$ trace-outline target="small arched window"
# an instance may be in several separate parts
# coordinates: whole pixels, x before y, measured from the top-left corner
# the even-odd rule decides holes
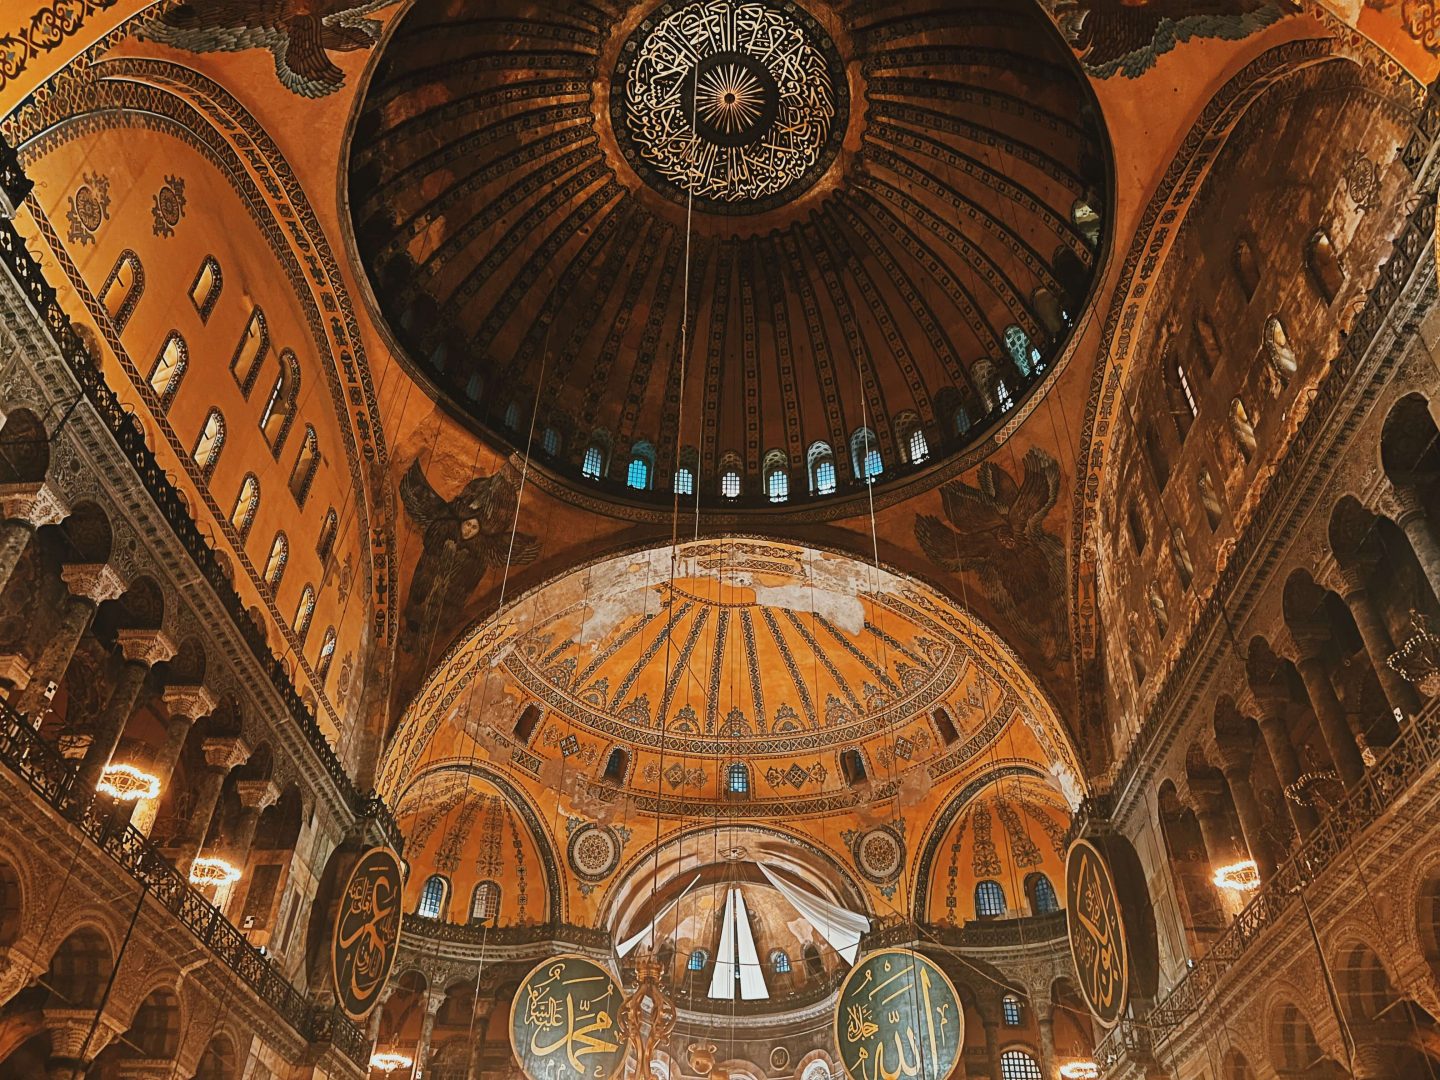
[[[1001,1067],[1000,1080],[1044,1080],[1039,1064],[1032,1055],[1022,1050],[1008,1050],[1002,1053],[1000,1063]]]
[[[548,426],[542,431],[541,444],[542,451],[548,456],[553,457],[558,456],[561,450],[561,438],[557,429]]]
[[[981,918],[996,918],[1006,915],[1006,902],[1003,889],[999,883],[993,880],[983,880],[975,886],[975,900],[977,916]]]
[[[230,519],[231,525],[239,534],[242,541],[247,538],[260,502],[260,485],[257,477],[252,473],[246,475],[241,485]]]
[[[852,470],[855,476],[864,483],[871,483],[883,473],[883,462],[878,442],[873,432],[868,428],[860,428],[851,437]]]
[[[767,498],[773,503],[782,503],[788,500],[789,492],[789,460],[782,450],[773,450],[766,454],[763,465],[763,474]]]
[[[225,441],[226,433],[224,418],[218,408],[212,408],[207,415],[196,442],[192,455],[193,459],[199,468],[203,478],[208,481],[213,474]]]
[[[1183,361],[1172,352],[1165,366],[1166,385],[1170,408],[1179,441],[1183,444],[1198,413],[1198,405],[1191,382]]]
[[[1037,372],[1041,356],[1039,350],[1032,345],[1029,335],[1019,325],[1010,325],[1004,332],[1005,346],[1013,362],[1023,376],[1028,377]]]
[[[109,317],[117,333],[124,331],[144,290],[145,276],[142,264],[134,251],[127,249],[121,253],[101,289],[99,296],[100,303]]]
[[[721,473],[720,486],[720,494],[727,499],[735,499],[739,497],[742,489],[741,476],[737,469],[730,467]]]
[[[1128,653],[1135,685],[1138,689],[1145,681],[1147,673],[1143,655],[1137,631],[1133,625],[1127,631],[1126,652]]]
[[[1147,597],[1158,636],[1163,639],[1167,635],[1169,625],[1168,608],[1163,598],[1160,594],[1155,584],[1151,582],[1147,590]]]
[[[1205,376],[1210,377],[1223,357],[1223,353],[1218,332],[1213,322],[1207,314],[1201,313],[1195,317],[1193,328],[1198,347],[1196,353]]]
[[[1051,914],[1059,910],[1058,898],[1053,885],[1046,874],[1036,871],[1026,877],[1026,889],[1030,899],[1032,911],[1035,915]]]
[[[327,675],[332,663],[337,641],[335,628],[331,626],[326,629],[322,641],[322,645],[318,655],[315,669],[317,677],[323,681]]]
[[[424,882],[416,914],[424,918],[439,919],[443,916],[449,891],[449,880],[440,874],[433,874]]]
[[[155,361],[148,380],[151,390],[155,393],[162,411],[168,411],[188,366],[188,350],[185,342],[178,332],[172,331],[167,337]]]
[[[514,738],[523,743],[528,743],[534,734],[541,716],[539,707],[533,703],[528,703],[518,716],[513,729]]]
[[[922,428],[918,426],[910,431],[906,443],[910,464],[916,464],[922,463],[929,458],[928,442]]]
[[[269,349],[268,327],[262,310],[258,308],[253,309],[231,362],[230,371],[246,397],[252,388]]]
[[[867,772],[863,756],[857,748],[849,748],[842,751],[840,757],[841,771],[847,785],[853,787],[865,783],[867,779]]]
[[[837,477],[833,453],[828,443],[818,442],[811,445],[807,454],[807,462],[812,494],[823,495],[833,494],[837,488]]]
[[[726,784],[728,794],[733,797],[745,796],[749,794],[750,788],[750,776],[748,766],[739,762],[733,762],[728,767],[726,772],[727,780]]]
[[[602,780],[609,783],[619,784],[624,781],[628,766],[628,752],[620,747],[616,747],[611,750],[606,762],[602,776]]]
[[[945,708],[941,707],[934,710],[932,714],[936,728],[944,744],[948,745],[952,744],[958,740],[958,732],[949,713]]]
[[[307,424],[300,451],[292,468],[289,484],[290,490],[298,505],[303,507],[321,461],[318,446],[318,439],[314,427]]]
[[[677,495],[689,496],[694,494],[694,473],[689,467],[681,466],[676,471],[673,478],[673,493]]]
[[[518,430],[521,415],[519,403],[512,400],[507,406],[504,416],[504,426],[508,429],[513,431]]]
[[[294,419],[300,384],[300,370],[298,360],[292,350],[286,349],[281,352],[279,359],[279,371],[261,414],[259,425],[275,456],[279,455]]]
[[[1183,531],[1180,526],[1174,525],[1171,531],[1171,549],[1172,561],[1183,588],[1189,588],[1194,576],[1194,565],[1190,555]]]
[[[1239,284],[1247,300],[1252,299],[1258,288],[1261,272],[1254,250],[1248,239],[1243,237],[1237,240],[1232,253],[1232,268]]]
[[[332,506],[327,512],[317,539],[316,552],[322,563],[327,560],[333,550],[338,530],[338,515]]]
[[[703,949],[695,949],[690,954],[686,965],[688,970],[697,972],[704,970],[708,962],[708,953]]]
[[[1219,497],[1211,475],[1208,470],[1202,469],[1197,476],[1197,488],[1209,527],[1213,531],[1218,528],[1222,518],[1224,509]]]
[[[207,255],[201,264],[189,293],[190,299],[202,323],[207,322],[220,296],[223,281],[220,265],[214,257]]]
[[[288,559],[288,541],[284,533],[276,533],[264,570],[263,579],[272,591],[277,588],[282,578]]]
[[[791,972],[791,965],[789,956],[784,950],[776,949],[770,955],[770,964],[772,972],[776,974],[785,974]]]
[[[1146,545],[1147,537],[1143,519],[1135,502],[1131,500],[1127,505],[1126,512],[1126,520],[1132,543],[1137,554],[1143,554]]]
[[[1007,412],[1013,408],[1015,403],[1009,387],[1003,375],[998,373],[994,381],[994,389],[996,408],[1001,412]]]
[[[1229,415],[1230,427],[1240,454],[1247,464],[1251,461],[1257,449],[1257,443],[1253,420],[1242,400],[1238,397],[1232,399]]]
[[[971,428],[972,422],[968,408],[962,404],[956,408],[952,416],[952,426],[956,437],[963,437]]]
[[[807,976],[813,979],[821,978],[825,972],[822,959],[818,949],[812,944],[807,943],[802,948],[802,958],[804,962]]]
[[[582,462],[582,476],[588,479],[597,480],[601,477],[604,469],[604,454],[600,446],[592,444],[585,451]]]
[[[1005,1026],[1012,1027],[1023,1026],[1023,1013],[1021,1001],[1017,995],[1007,994],[1002,999],[1002,1015]]]
[[[308,584],[303,589],[292,625],[293,630],[302,643],[309,629],[313,616],[315,605],[315,593],[313,587]]]
[[[1315,284],[1327,302],[1333,302],[1343,287],[1346,275],[1342,263],[1331,239],[1325,229],[1319,228],[1311,235],[1307,248],[1307,268]]]
[[[637,490],[648,490],[654,463],[654,449],[647,443],[637,443],[632,447],[631,456],[627,469],[626,483],[628,487]]]
[[[1295,353],[1290,344],[1286,330],[1278,315],[1272,315],[1267,318],[1264,330],[1264,351],[1271,371],[1282,387],[1287,386],[1299,368]]]
[[[499,884],[494,881],[483,881],[476,885],[473,892],[469,918],[472,924],[484,923],[496,918],[499,912],[501,891]]]

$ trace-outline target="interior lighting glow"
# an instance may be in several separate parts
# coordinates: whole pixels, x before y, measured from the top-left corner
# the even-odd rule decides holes
[[[1095,1062],[1087,1060],[1077,1060],[1062,1064],[1059,1068],[1059,1075],[1066,1080],[1098,1080],[1100,1073],[1099,1067]]]
[[[411,1068],[413,1064],[413,1059],[403,1054],[392,1051],[375,1053],[370,1060],[369,1065],[372,1070],[377,1070],[387,1073],[398,1070]]]
[[[1239,892],[1246,892],[1256,890],[1261,884],[1257,865],[1254,860],[1243,860],[1216,869],[1212,880],[1216,887]]]
[[[190,870],[189,879],[192,884],[207,886],[231,884],[241,878],[241,871],[223,859],[203,856],[195,859]]]
[[[112,764],[105,769],[97,785],[97,790],[119,801],[130,802],[157,798],[160,791],[160,781],[157,777],[128,764]]]

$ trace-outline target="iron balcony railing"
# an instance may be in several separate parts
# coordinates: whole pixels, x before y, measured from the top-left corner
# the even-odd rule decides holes
[[[1440,702],[1437,698],[1403,726],[1395,742],[1379,752],[1375,764],[1366,770],[1362,778],[1322,819],[1317,829],[1272,875],[1209,950],[1142,1020],[1124,1021],[1102,1042],[1097,1060],[1106,1068],[1113,1067],[1144,1033],[1147,1048],[1151,1039],[1161,1045],[1187,1021],[1206,1014],[1202,1008],[1225,976],[1242,961],[1250,947],[1296,903],[1299,893],[1354,846],[1355,841],[1440,763]]]
[[[147,445],[143,429],[106,382],[96,359],[92,357],[58,302],[57,295],[11,222],[0,216],[0,259],[46,324],[64,360],[92,407],[109,431],[181,545],[227,611],[235,627],[263,669],[330,779],[358,817],[372,816],[398,854],[402,850],[403,838],[388,806],[373,792],[359,792],[309,709],[304,705],[280,659],[272,653],[263,628],[254,621],[193,519],[185,501]],[[0,187],[18,203],[29,189],[13,150],[0,137]]]
[[[43,800],[139,882],[147,895],[177,918],[218,959],[256,992],[294,1031],[311,1044],[330,1043],[358,1065],[368,1064],[369,1044],[364,1032],[332,1006],[312,1005],[261,952],[254,948],[220,910],[187,880],[144,834],[114,813],[108,803],[89,793],[75,791],[75,768],[33,730],[25,718],[0,701],[0,760],[24,781]]]

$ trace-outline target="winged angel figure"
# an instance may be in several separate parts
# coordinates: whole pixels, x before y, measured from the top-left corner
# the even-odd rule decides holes
[[[329,52],[346,52],[372,48],[380,35],[380,23],[362,16],[395,0],[187,0],[147,21],[138,32],[139,37],[194,52],[230,52],[267,47],[274,55],[277,78],[289,89],[304,97],[319,98],[337,90],[344,85],[344,72],[328,57]]]
[[[1158,57],[1186,41],[1205,38],[1240,39],[1300,9],[1295,0],[1043,0],[1091,75],[1104,79],[1118,72],[1128,78],[1137,77],[1152,67]]]
[[[935,516],[917,515],[914,535],[933,563],[952,572],[968,571],[1000,613],[1012,619],[1019,631],[1051,660],[1063,659],[1070,649],[1061,616],[1065,591],[1065,555],[1060,539],[1043,527],[1045,516],[1057,502],[1061,475],[1055,458],[1035,447],[1024,456],[1024,482],[1018,485],[1006,470],[988,460],[978,471],[979,488],[956,480],[939,488],[944,514],[954,529]]]
[[[505,470],[470,480],[456,497],[447,501],[434,490],[416,459],[403,476],[399,487],[401,500],[410,517],[423,532],[423,548],[412,579],[404,611],[406,635],[401,639],[407,651],[415,649],[415,636],[423,630],[441,638],[488,570],[532,563],[541,549],[536,536],[515,531],[512,550],[511,536],[518,497],[517,488]]]

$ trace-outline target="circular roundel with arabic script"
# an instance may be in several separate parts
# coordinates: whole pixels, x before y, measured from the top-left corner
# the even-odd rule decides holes
[[[952,982],[932,960],[910,949],[875,951],[858,962],[845,979],[838,996],[834,1023],[836,1046],[847,1077],[905,1076],[928,1080],[946,1080],[958,1063],[964,1039],[963,1009]]]
[[[543,960],[528,973],[514,995],[510,1016],[510,1039],[513,1054],[525,1076],[533,1080],[610,1080],[624,1064],[627,1043],[618,1030],[624,999],[620,987],[607,969],[579,954],[564,954]]]
[[[374,1006],[389,977],[399,946],[402,906],[403,873],[397,857],[389,848],[381,846],[367,850],[355,864],[341,897],[332,939],[332,971],[338,1005],[353,1020],[362,1020]]]
[[[1069,910],[1068,937],[1077,983],[1093,1015],[1105,1028],[1113,1027],[1123,1015],[1128,999],[1129,959],[1120,903],[1114,881],[1105,858],[1094,844],[1084,839],[1077,839],[1071,844],[1066,857],[1066,905]]]

